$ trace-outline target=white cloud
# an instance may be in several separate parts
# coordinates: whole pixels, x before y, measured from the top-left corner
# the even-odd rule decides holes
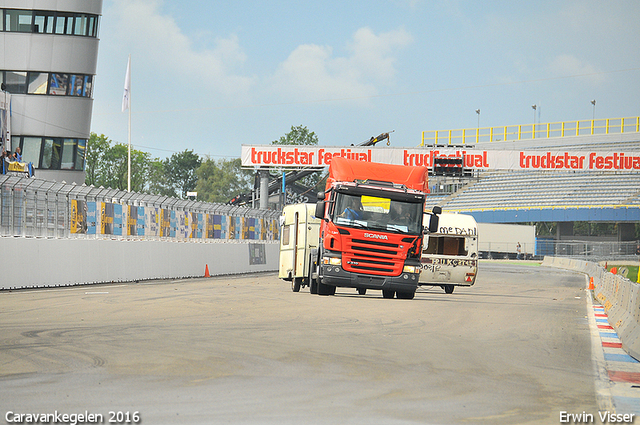
[[[591,64],[582,61],[574,55],[565,54],[556,56],[549,64],[548,67],[551,75],[559,77],[576,76],[584,76],[593,82],[600,82],[605,78],[600,73],[601,71]]]
[[[254,82],[254,78],[241,75],[241,69],[247,58],[239,44],[238,36],[232,35],[225,38],[216,38],[213,48],[196,50],[191,39],[183,33],[172,17],[161,14],[162,0],[115,0],[115,6],[118,18],[118,35],[131,51],[135,51],[134,62],[145,61],[149,67],[173,74],[178,73],[179,78],[190,79],[202,90],[210,90],[233,98],[246,96]]]
[[[296,100],[307,99],[311,101],[331,99],[349,99],[373,96],[379,93],[379,86],[392,84],[396,73],[395,64],[397,51],[412,42],[412,37],[403,29],[377,35],[370,28],[360,28],[354,35],[352,40],[347,45],[348,57],[334,57],[332,47],[312,44],[298,46],[278,68],[273,78],[274,90]]]

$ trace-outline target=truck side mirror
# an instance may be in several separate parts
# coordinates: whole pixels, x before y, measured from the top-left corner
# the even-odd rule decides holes
[[[432,209],[432,213],[438,215],[442,213],[442,208],[439,206],[434,206]]]
[[[435,214],[431,215],[429,226],[429,232],[431,233],[435,233],[438,231],[439,227],[439,216]]]
[[[426,225],[423,230],[423,233],[435,233],[438,231],[439,225],[439,219],[438,215],[434,214],[428,214],[429,219],[429,223],[427,227]]]
[[[319,192],[318,192],[316,196],[317,196],[317,201],[321,201],[325,200],[325,192],[321,191]]]
[[[317,202],[316,207],[315,214],[314,214],[316,218],[320,219],[324,219],[325,205],[325,201],[323,200]]]

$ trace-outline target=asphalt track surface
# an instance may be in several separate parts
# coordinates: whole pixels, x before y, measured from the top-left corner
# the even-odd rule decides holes
[[[420,289],[414,300],[383,299],[379,290],[360,297],[353,289],[339,288],[335,296],[310,295],[307,288],[296,294],[273,273],[226,277],[0,292],[0,423],[7,423],[7,413],[100,413],[108,424],[110,412],[138,412],[143,424],[558,424],[560,412],[598,414],[595,390],[584,276],[576,273],[526,264],[481,263],[476,285],[447,295],[439,288]]]

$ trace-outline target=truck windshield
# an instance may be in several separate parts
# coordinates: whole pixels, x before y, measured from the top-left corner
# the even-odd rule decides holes
[[[332,219],[336,224],[375,230],[389,231],[416,234],[422,233],[422,204],[395,200],[387,198],[363,195],[353,195],[337,192],[335,200],[335,206]]]

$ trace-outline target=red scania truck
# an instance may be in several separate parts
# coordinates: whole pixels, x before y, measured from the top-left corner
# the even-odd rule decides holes
[[[310,265],[307,278],[302,281],[310,286],[310,292],[322,295],[333,295],[337,287],[355,287],[362,296],[369,289],[382,290],[383,298],[413,299],[419,280],[423,234],[429,230],[423,227],[423,214],[428,186],[428,169],[424,167],[403,166],[356,161],[334,156],[331,163],[325,191],[318,194],[315,217],[321,220],[319,242],[316,249],[310,249]],[[432,211],[427,228],[437,229],[437,211]]]

